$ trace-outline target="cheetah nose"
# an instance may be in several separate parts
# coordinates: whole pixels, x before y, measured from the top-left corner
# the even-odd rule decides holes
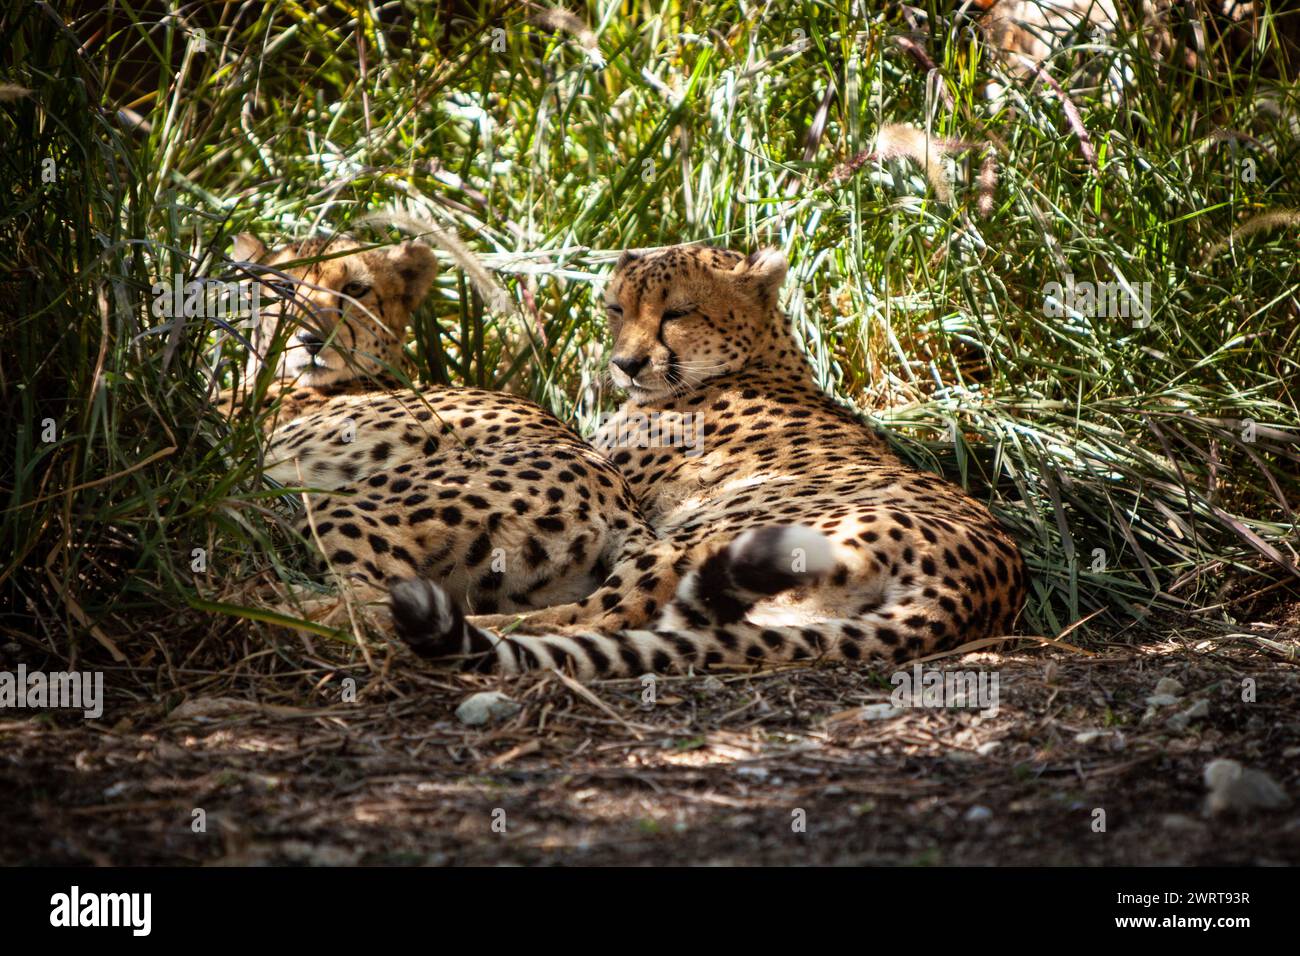
[[[307,351],[311,355],[315,356],[321,351],[325,344],[324,340],[315,333],[307,330],[303,330],[298,333],[296,337],[298,341]]]
[[[638,372],[642,370],[648,362],[648,356],[643,356],[638,358],[616,357],[612,358],[612,363],[625,373],[630,379],[634,379]]]

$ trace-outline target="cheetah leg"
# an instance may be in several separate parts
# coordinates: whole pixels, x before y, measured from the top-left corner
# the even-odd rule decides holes
[[[681,552],[672,542],[656,541],[618,562],[601,587],[580,601],[512,614],[471,615],[468,620],[471,625],[490,630],[548,630],[576,626],[611,632],[646,625],[674,595],[680,578]]]

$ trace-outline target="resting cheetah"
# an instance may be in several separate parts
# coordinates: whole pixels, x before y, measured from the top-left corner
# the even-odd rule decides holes
[[[787,270],[786,257],[773,249],[750,255],[693,245],[622,256],[606,291],[613,339],[612,376],[629,398],[596,439],[622,471],[661,541],[583,601],[548,613],[552,625],[502,633],[465,620],[454,600],[426,578],[402,581],[390,592],[396,630],[424,654],[466,654],[509,673],[533,667],[571,667],[579,676],[626,675],[727,662],[881,658],[898,662],[1009,629],[1026,599],[1026,571],[1015,544],[986,509],[953,484],[903,465],[871,431],[819,390],[776,299]],[[645,440],[665,415],[702,419],[703,450]]]
[[[276,413],[267,416],[266,474],[283,485],[328,490],[328,495],[308,494],[311,521],[301,528],[358,597],[381,598],[388,580],[422,574],[436,578],[458,602],[482,612],[527,610],[577,600],[597,587],[626,553],[652,550],[657,542],[617,467],[538,405],[511,395],[470,388],[400,388],[390,374],[403,363],[402,336],[411,313],[428,292],[436,267],[433,252],[420,242],[364,251],[348,240],[291,244],[271,252],[255,237],[240,236],[233,257],[261,268],[271,305],[262,310],[254,334],[250,373],[274,359],[276,335],[286,344],[274,360]],[[238,396],[225,395],[224,404],[234,409]]]

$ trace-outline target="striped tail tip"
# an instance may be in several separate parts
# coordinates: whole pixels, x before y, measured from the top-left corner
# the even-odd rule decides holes
[[[442,587],[431,581],[417,578],[399,580],[389,589],[390,606],[397,635],[418,655],[425,658],[438,658],[462,653],[465,645],[466,625],[463,612]]]

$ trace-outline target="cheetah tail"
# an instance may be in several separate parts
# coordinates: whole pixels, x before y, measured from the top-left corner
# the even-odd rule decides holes
[[[746,531],[682,578],[671,601],[664,607],[654,625],[654,630],[694,629],[731,624],[742,620],[755,604],[763,599],[788,590],[813,583],[831,572],[835,566],[830,539],[808,527],[771,525]]]
[[[894,630],[870,614],[859,620],[828,619],[805,626],[764,626],[746,621],[690,631],[665,629],[620,631],[612,634],[572,628],[562,633],[497,635],[452,614],[431,595],[443,593],[438,585],[424,579],[407,579],[392,590],[393,615],[399,632],[418,654],[441,657],[461,654],[471,669],[509,674],[545,669],[567,670],[581,679],[629,677],[729,664],[774,664],[807,660],[905,660],[918,655],[915,650],[900,645]]]
[[[747,531],[682,578],[673,597],[649,631],[633,630],[606,633],[569,626],[551,634],[496,633],[474,625],[440,585],[424,579],[408,579],[394,584],[389,595],[396,633],[420,656],[430,658],[462,656],[472,669],[508,672],[572,664],[580,676],[635,674],[671,668],[675,663],[714,663],[727,657],[725,628],[744,628],[743,616],[762,598],[809,583],[828,573],[834,567],[829,539],[817,532],[800,526],[770,526]],[[695,642],[680,629],[715,634]]]
[[[457,602],[440,585],[422,578],[410,578],[395,583],[390,590],[390,605],[396,632],[417,655],[426,658],[437,658],[455,655],[468,655],[476,648],[480,648],[486,633],[468,624],[464,613]],[[486,666],[477,669],[491,669]]]

